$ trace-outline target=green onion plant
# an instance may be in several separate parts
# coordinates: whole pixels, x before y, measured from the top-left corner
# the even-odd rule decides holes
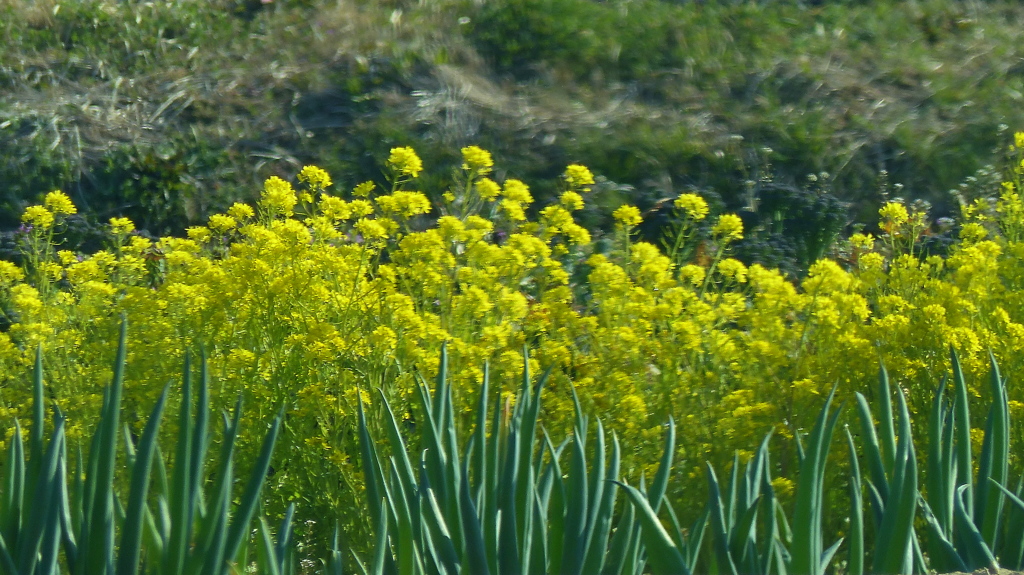
[[[281,423],[280,414],[269,426],[259,456],[237,503],[234,492],[233,453],[241,415],[241,400],[230,417],[223,414],[220,456],[211,489],[207,490],[206,454],[209,443],[208,374],[204,357],[195,403],[190,359],[186,357],[174,461],[170,472],[158,442],[160,424],[169,393],[166,387],[154,406],[138,441],[120,422],[128,323],[122,321],[112,382],[105,390],[102,413],[85,458],[79,449],[69,485],[65,418],[55,405],[49,438],[44,438],[43,353],[38,349],[32,381],[34,395],[27,451],[18,421],[7,449],[4,483],[0,487],[0,572],[12,575],[132,575],[143,572],[164,575],[218,575],[239,572],[249,565],[247,550],[252,524]],[[258,568],[264,573],[291,573],[289,514],[275,544],[264,527]],[[123,459],[130,482],[126,489],[117,484],[120,445],[123,441]]]
[[[627,486],[619,480],[620,446],[614,435],[609,442],[600,421],[591,437],[589,421],[577,402],[574,433],[556,446],[538,424],[541,395],[548,378],[546,373],[532,383],[527,363],[516,403],[490,397],[489,374],[485,368],[473,431],[463,443],[455,426],[451,391],[447,376],[447,351],[443,350],[433,395],[421,380],[419,390],[423,447],[412,453],[402,437],[398,422],[383,396],[384,429],[391,454],[384,460],[369,429],[362,404],[359,413],[359,429],[370,518],[376,526],[376,556],[355,561],[363,574],[445,574],[470,573],[482,575],[573,574],[641,575],[648,565],[652,573],[690,573],[697,557],[701,535],[684,539],[676,528],[673,536],[661,526],[656,514],[663,503],[674,447],[674,424],[669,423],[663,459],[650,488]],[[633,502],[614,525],[612,520],[620,487]]]

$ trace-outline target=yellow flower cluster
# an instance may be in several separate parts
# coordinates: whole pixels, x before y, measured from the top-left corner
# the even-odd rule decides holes
[[[329,174],[324,170],[316,166],[304,166],[298,175],[298,180],[305,183],[315,190],[324,190],[332,185],[332,181]]]
[[[296,194],[290,183],[276,176],[267,179],[264,185],[264,192],[260,200],[260,207],[273,215],[280,214],[286,216],[292,215],[294,208],[298,201]]]
[[[716,224],[712,227],[712,232],[715,236],[720,237],[727,242],[738,240],[743,238],[743,224],[741,219],[736,214],[723,214],[718,220]]]
[[[429,213],[431,209],[430,203],[427,197],[420,192],[404,191],[399,190],[390,195],[382,196],[377,199],[377,203],[382,209],[385,214],[405,218],[409,218],[416,215]]]
[[[850,263],[817,261],[799,283],[773,269],[729,258],[730,245],[744,236],[740,217],[719,213],[709,234],[694,227],[675,257],[625,234],[624,249],[605,252],[573,218],[594,175],[581,165],[566,169],[562,196],[530,222],[524,209],[534,201],[526,184],[510,178],[500,184],[483,176],[493,168],[489,153],[471,147],[463,151],[465,175],[443,204],[432,206],[424,194],[395,186],[385,195],[371,182],[337,196],[324,193],[331,176],[307,166],[300,177],[314,196],[300,207],[291,183],[272,176],[255,207],[238,203],[182,238],[147,239],[133,234],[131,221],[111,221],[116,248],[87,255],[61,251],[40,234],[26,268],[0,261],[0,302],[11,328],[0,336],[0,408],[18,415],[28,403],[18,375],[28,368],[37,343],[47,351],[47,382],[54,400],[69,417],[68,438],[76,446],[102,402],[101,387],[108,380],[119,313],[129,319],[128,409],[148,410],[167,381],[179,373],[186,350],[205,349],[210,361],[211,402],[226,408],[242,393],[251,417],[267,420],[284,404],[290,413],[275,469],[272,505],[281,510],[293,493],[303,493],[311,516],[333,516],[359,502],[358,444],[354,441],[355,405],[381,387],[397,413],[407,413],[415,393],[415,375],[436,375],[440,345],[447,341],[456,405],[467,418],[487,364],[495,384],[510,392],[522,373],[522,347],[531,347],[530,370],[553,367],[545,398],[544,426],[556,435],[572,428],[572,385],[587,409],[598,411],[623,442],[637,448],[622,461],[629,474],[653,473],[665,420],[672,415],[681,425],[682,490],[702,483],[701,459],[723,466],[737,449],[750,450],[769,428],[786,437],[810,428],[824,393],[836,382],[842,398],[872,388],[879,358],[907,391],[914,412],[926,413],[934,385],[948,369],[948,345],[958,349],[975,399],[980,401],[989,348],[1012,381],[1024,374],[1024,238],[1013,238],[1009,230],[1024,229],[1024,210],[1010,188],[1003,189],[1002,210],[968,223],[948,257],[922,257],[881,248],[865,233],[850,239],[858,254]],[[395,148],[388,163],[403,179],[418,176],[423,166],[411,148]],[[675,205],[692,223],[712,215],[703,198],[685,193]],[[56,200],[26,209],[24,221],[44,229],[45,214],[68,213],[68,205]],[[642,221],[636,206],[622,206],[614,214],[623,227]],[[405,219],[439,211],[436,225],[410,229]],[[256,453],[259,433],[239,438],[242,454]],[[881,215],[893,224],[903,216],[891,203]],[[1020,386],[1010,388],[1010,400],[1024,402]]]
[[[592,188],[588,187],[596,183],[591,171],[584,165],[574,164],[567,167],[563,177],[570,190],[577,190],[585,192],[589,192]]]
[[[77,210],[69,197],[60,190],[56,190],[47,194],[44,200],[44,206],[53,213],[59,215],[71,215],[77,213]]]
[[[624,205],[616,209],[613,213],[613,217],[620,226],[627,227],[633,227],[639,225],[643,220],[639,210],[636,206]]]
[[[491,153],[477,146],[468,146],[461,150],[464,161],[462,168],[465,170],[471,170],[475,171],[479,174],[485,174],[490,172],[494,164]]]
[[[896,202],[889,202],[879,209],[879,214],[888,225],[899,226],[907,222],[909,218],[908,212],[903,204]]]
[[[502,194],[501,208],[509,219],[515,221],[525,221],[526,219],[524,208],[533,202],[533,198],[527,185],[516,179],[510,179],[505,182]]]
[[[397,174],[413,178],[417,178],[423,167],[421,159],[411,147],[398,147],[391,150],[387,163]]]
[[[706,202],[701,196],[691,193],[686,193],[679,196],[674,203],[676,207],[684,212],[688,218],[694,221],[701,221],[709,214],[709,208]]]
[[[112,231],[115,235],[128,234],[135,230],[134,223],[129,218],[121,217],[114,217],[109,220]]]
[[[54,223],[54,213],[43,206],[29,206],[22,215],[22,220],[24,223],[44,229],[49,229]]]

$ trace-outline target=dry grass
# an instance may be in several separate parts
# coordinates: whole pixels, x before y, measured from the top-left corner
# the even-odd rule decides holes
[[[0,9],[5,8],[10,8],[14,16],[22,21],[28,26],[34,28],[45,28],[53,26],[54,22],[55,8],[59,3],[55,0],[0,0]]]
[[[449,150],[471,143],[488,143],[521,175],[558,169],[538,162],[593,161],[598,172],[656,194],[696,185],[736,205],[742,182],[764,168],[755,157],[761,145],[777,150],[772,166],[782,180],[799,181],[808,173],[831,172],[842,195],[874,204],[876,171],[886,168],[918,195],[939,198],[951,186],[978,167],[998,139],[995,124],[1024,125],[1018,102],[1024,89],[1018,69],[1023,55],[1012,29],[1024,16],[1021,5],[941,0],[885,12],[872,2],[849,7],[845,14],[764,8],[766,42],[778,50],[736,54],[751,40],[730,27],[728,10],[721,21],[694,8],[685,41],[689,60],[627,81],[602,68],[582,73],[555,60],[535,62],[526,76],[495,69],[466,33],[481,6],[452,0],[439,2],[326,0],[310,11],[277,1],[251,19],[215,19],[210,12],[227,10],[234,0],[219,0],[216,6],[185,0],[164,3],[100,2],[96,10],[117,22],[116,33],[80,29],[73,48],[52,40],[71,36],[70,4],[57,5],[53,0],[0,0],[12,16],[0,59],[0,126],[22,126],[15,137],[34,149],[49,150],[71,162],[75,174],[84,178],[115,149],[204,146],[226,151],[213,167],[195,167],[190,176],[202,188],[251,186],[270,173],[285,173],[304,162],[319,162],[353,172],[394,143],[436,143]],[[799,22],[776,40],[779,14]],[[197,34],[175,23],[192,20],[210,28]],[[636,149],[636,158],[625,158],[621,146]],[[351,173],[352,180],[374,175]]]

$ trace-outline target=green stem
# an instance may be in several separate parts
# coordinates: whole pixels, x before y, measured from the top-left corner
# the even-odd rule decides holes
[[[700,300],[704,298],[712,276],[723,256],[728,244],[726,241],[717,251],[715,257],[705,276],[699,295]]]

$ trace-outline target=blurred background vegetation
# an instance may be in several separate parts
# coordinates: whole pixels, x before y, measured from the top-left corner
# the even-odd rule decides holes
[[[152,235],[177,233],[237,200],[250,200],[268,175],[291,176],[304,164],[321,165],[344,188],[376,178],[391,146],[412,145],[430,166],[458,166],[459,148],[473,143],[495,152],[499,174],[531,183],[542,207],[556,190],[545,188],[571,162],[585,163],[600,177],[596,198],[582,219],[592,229],[610,229],[610,210],[627,201],[647,211],[645,234],[656,237],[667,199],[686,191],[699,191],[717,210],[739,211],[749,233],[736,253],[798,275],[855,221],[872,227],[883,196],[929,201],[937,218],[956,210],[951,189],[991,186],[998,178],[1005,131],[1024,127],[1024,46],[1018,41],[1024,8],[1019,2],[952,0],[813,2],[781,1],[547,0],[0,0],[0,230],[15,230],[21,209],[54,188],[64,189],[84,211],[77,223],[85,249],[94,223],[121,214]],[[441,194],[448,184],[436,176],[420,183],[428,194]]]

